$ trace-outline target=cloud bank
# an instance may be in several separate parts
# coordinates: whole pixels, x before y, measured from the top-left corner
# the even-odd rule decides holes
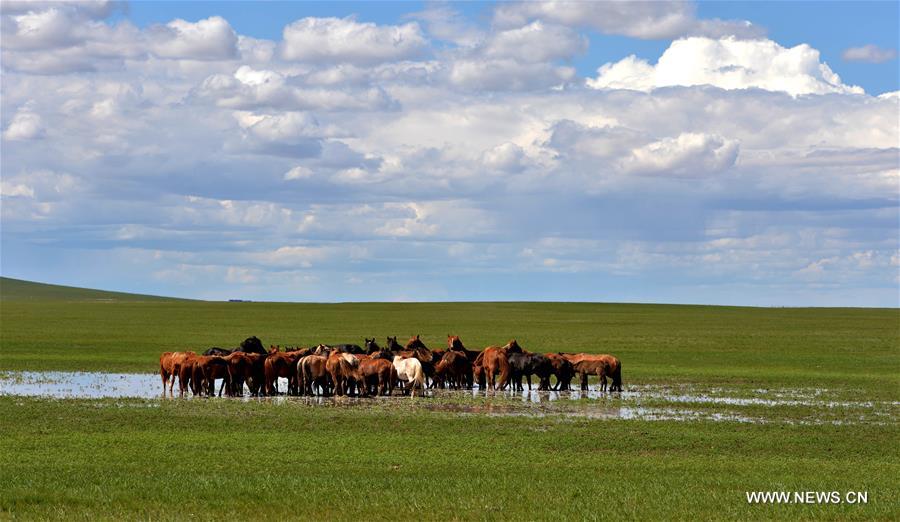
[[[447,6],[436,6],[394,24],[376,24],[351,17],[287,20],[281,39],[269,41],[240,34],[221,16],[142,27],[106,18],[114,7],[104,4],[4,4],[2,44],[2,252],[5,275],[196,297],[311,300],[500,299],[691,301],[750,304],[898,304],[898,93],[875,96],[843,81],[810,45],[782,46],[747,22],[699,19],[691,3],[499,3],[487,28],[470,22]],[[631,56],[600,66],[595,77],[580,77],[570,62],[593,45],[584,29],[637,38],[672,38],[671,45],[652,61]]]

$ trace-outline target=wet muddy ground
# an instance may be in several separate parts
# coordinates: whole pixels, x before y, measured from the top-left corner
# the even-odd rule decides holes
[[[414,408],[462,415],[563,417],[605,419],[630,419],[664,421],[699,421],[757,423],[822,424],[900,424],[900,402],[845,400],[825,388],[769,389],[653,385],[630,385],[622,393],[607,393],[596,390],[559,392],[549,391],[487,391],[478,389],[461,391],[429,390],[425,399],[416,399]],[[163,394],[160,377],[156,374],[123,374],[92,372],[0,372],[0,395],[42,397],[53,399],[150,399],[173,398]],[[246,401],[294,401],[312,405],[348,407],[365,407],[410,404],[398,395],[391,397],[366,398],[296,397],[242,397]],[[286,389],[288,383],[282,378],[279,388]],[[189,397],[188,400],[209,400]]]

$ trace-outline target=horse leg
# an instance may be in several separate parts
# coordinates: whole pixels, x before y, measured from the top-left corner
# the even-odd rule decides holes
[[[162,381],[163,394],[165,397],[166,389],[168,382],[167,372],[161,367],[160,369],[160,373]],[[174,379],[173,377],[173,381],[174,383]]]

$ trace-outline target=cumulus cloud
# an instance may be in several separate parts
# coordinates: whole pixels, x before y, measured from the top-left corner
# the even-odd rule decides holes
[[[608,63],[599,68],[597,78],[587,79],[587,86],[598,89],[630,89],[646,91],[661,87],[709,85],[725,89],[741,89],[754,88],[786,92],[792,95],[836,93],[849,94],[863,94],[862,88],[844,84],[826,63],[820,61],[819,51],[805,44],[785,48],[770,40],[740,40],[733,38],[714,39],[698,37],[675,40],[654,65],[632,56],[615,63]]]
[[[739,147],[737,141],[724,139],[720,136],[692,133],[683,133],[676,137],[663,139],[632,150],[630,156],[623,160],[623,170],[631,174],[688,177],[700,177],[720,172],[732,166],[737,158]]]
[[[309,87],[293,85],[293,79],[277,71],[262,69],[258,70],[243,64],[232,75],[216,74],[207,77],[192,93],[199,99],[209,101],[221,107],[237,109],[251,109],[266,108],[286,110],[305,110],[314,109],[337,110],[369,110],[389,108],[393,102],[383,89],[375,88],[354,88],[328,89],[315,86]]]
[[[696,18],[694,3],[684,2],[619,2],[542,1],[502,3],[494,12],[494,23],[502,27],[521,26],[533,20],[541,20],[573,27],[589,27],[608,34],[617,34],[646,39],[666,39],[689,35],[717,37],[727,36],[746,37],[758,37],[764,34],[763,30],[747,21],[725,21],[717,19],[700,20]]]
[[[587,50],[588,41],[585,37],[566,27],[549,25],[540,21],[535,21],[525,26],[496,33],[486,44],[483,53],[488,57],[511,58],[525,62],[545,62],[569,57]]]
[[[298,20],[286,26],[283,32],[282,55],[285,60],[315,62],[342,62],[366,64],[400,60],[417,56],[424,52],[427,42],[418,24],[414,22],[396,26],[390,25],[380,26],[373,23],[358,22],[351,18],[318,18],[310,17]]]
[[[484,152],[482,159],[483,163],[488,167],[508,171],[514,171],[521,170],[525,165],[525,153],[521,147],[513,143],[505,143]]]
[[[153,26],[148,29],[149,47],[154,54],[163,58],[171,58],[205,60],[218,60],[236,57],[238,39],[236,34],[226,19],[218,16],[214,16],[194,23],[179,19],[174,20],[164,25]]]
[[[851,47],[843,51],[842,58],[847,61],[855,61],[871,63],[880,63],[892,60],[896,58],[897,54],[895,49],[885,49],[873,44],[869,44],[861,47]]]
[[[407,15],[407,17],[423,21],[426,25],[428,33],[439,40],[449,41],[461,46],[472,47],[484,40],[485,33],[472,25],[457,11],[446,5],[431,3],[422,11]]]
[[[870,96],[840,81],[810,46],[783,47],[724,22],[698,19],[689,4],[628,4],[582,3],[554,11],[543,4],[500,4],[493,25],[478,25],[439,4],[412,16],[423,24],[374,25],[349,18],[311,19],[292,25],[301,46],[238,35],[225,21],[176,22],[142,29],[56,3],[9,10],[4,2],[2,206],[5,269],[27,278],[33,259],[64,259],[73,266],[127,266],[129,271],[104,270],[104,286],[117,276],[128,285],[149,273],[156,293],[178,287],[183,296],[215,296],[239,287],[251,298],[281,298],[358,299],[349,281],[365,281],[367,298],[380,299],[404,293],[425,299],[493,297],[490,281],[514,281],[539,273],[558,299],[597,299],[597,282],[623,282],[622,298],[684,300],[683,287],[708,288],[746,303],[776,303],[821,302],[812,284],[832,287],[871,304],[895,298],[900,125],[898,93]],[[566,61],[584,50],[583,28],[641,36],[706,34],[673,42],[657,63],[632,57],[605,66],[587,89]],[[658,282],[648,294],[636,295],[632,277]],[[54,9],[59,13],[17,21],[15,17]],[[502,291],[504,298],[534,298],[534,293]]]
[[[455,85],[466,89],[479,90],[522,90],[539,89],[558,86],[573,79],[575,75],[575,69],[567,66],[559,66],[549,63],[524,63],[509,59],[488,60],[482,59],[461,59],[452,63],[449,73],[449,79]]]
[[[41,117],[32,110],[30,105],[26,104],[17,111],[4,131],[2,135],[4,139],[11,140],[28,140],[42,138],[45,134],[42,122]]]

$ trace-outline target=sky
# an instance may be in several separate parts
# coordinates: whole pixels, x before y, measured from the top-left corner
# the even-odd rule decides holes
[[[332,2],[95,2],[63,3],[3,1],[0,41],[0,273],[5,276],[70,285],[194,298],[296,301],[395,301],[526,300],[690,303],[766,306],[900,306],[900,106],[898,56],[900,2],[532,2],[528,3]]]

